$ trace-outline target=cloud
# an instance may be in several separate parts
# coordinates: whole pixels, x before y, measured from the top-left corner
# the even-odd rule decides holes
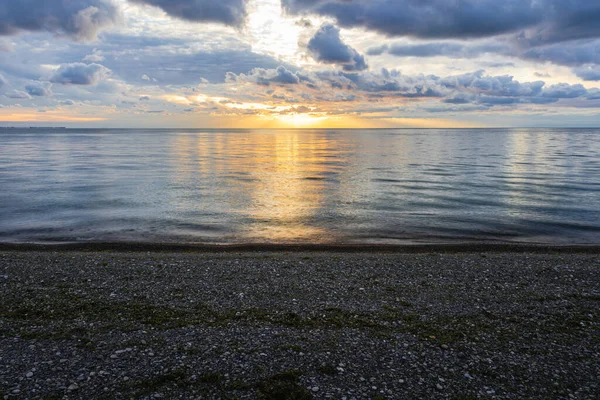
[[[467,94],[463,93],[457,93],[443,100],[444,103],[453,104],[466,104],[470,103],[474,100],[474,96],[472,95]]]
[[[309,52],[315,60],[324,63],[341,65],[345,71],[359,71],[367,69],[368,67],[363,56],[359,54],[356,50],[343,42],[340,36],[340,29],[330,24],[323,24],[309,41],[307,47]]]
[[[116,75],[128,82],[147,85],[153,83],[164,85],[197,84],[202,77],[212,83],[224,82],[226,72],[244,73],[254,68],[275,68],[280,65],[280,61],[271,56],[253,52],[248,46],[236,41],[222,48],[208,49],[196,49],[197,44],[195,39],[188,41],[165,38],[123,37],[117,37],[118,44],[113,43],[113,35],[107,35],[109,39],[106,44],[97,47],[102,50],[105,59],[102,64],[111,70]],[[136,62],[131,62],[134,57]]]
[[[112,0],[3,0],[0,5],[0,35],[12,35],[24,31],[48,31],[55,34],[69,36],[77,40],[85,41],[96,38],[99,31],[116,23],[120,17],[119,10]]]
[[[588,65],[573,69],[573,71],[576,75],[585,81],[600,81],[600,65]]]
[[[104,78],[110,71],[105,67],[99,64],[71,63],[73,64],[64,64],[59,67],[49,81],[55,83],[77,85],[94,85]]]
[[[28,94],[32,96],[41,97],[51,96],[52,94],[51,85],[47,84],[43,84],[38,82],[39,83],[28,84],[30,85],[25,86],[25,88]]]
[[[583,0],[464,0],[459,1],[439,0],[354,0],[350,1],[328,0],[282,0],[282,6],[289,14],[314,14],[334,18],[339,26],[346,27],[360,27],[390,36],[407,36],[423,38],[481,38],[510,33],[519,33],[521,40],[530,43],[550,43],[576,39],[596,37],[600,36],[600,5],[597,1]]]
[[[597,1],[583,0],[528,0],[534,3],[536,1],[542,13],[543,17],[542,21],[529,29],[525,30],[518,35],[518,39],[529,46],[535,46],[543,44],[555,43],[574,40],[596,38],[600,36],[600,5]]]
[[[521,104],[535,104],[540,105],[554,103],[562,99],[575,99],[585,102],[595,96],[594,92],[581,85],[562,84],[547,86],[544,81],[520,82],[510,75],[488,75],[482,70],[469,73],[443,77],[432,75],[403,75],[399,71],[382,69],[380,73],[366,72],[348,72],[336,70],[329,70],[307,73],[299,71],[293,73],[285,68],[272,70],[256,69],[247,74],[228,74],[228,82],[237,83],[245,82],[265,86],[275,82],[298,85],[294,88],[294,98],[270,90],[265,93],[272,99],[293,102],[300,97],[310,101],[337,102],[366,100],[372,102],[384,101],[388,102],[395,98],[414,99],[418,101],[431,101],[438,99],[442,104],[457,105],[477,104],[479,107],[465,107],[470,110],[502,106],[506,107]],[[282,72],[287,71],[293,78],[286,80],[278,78],[287,75]]]
[[[589,100],[600,100],[600,89],[594,88],[588,90],[588,93],[586,97]]]
[[[265,86],[268,86],[272,83],[284,85],[291,84],[298,84],[301,80],[305,80],[306,78],[290,71],[283,66],[280,66],[275,69],[270,69],[256,68],[252,70],[247,74],[241,74],[237,75],[231,71],[226,74],[226,82],[247,82],[254,83]]]
[[[535,47],[527,49],[519,56],[524,59],[544,62],[549,61],[555,64],[569,66],[579,66],[583,64],[587,64],[600,63],[600,40],[585,41],[576,41],[568,43],[561,43]]]
[[[139,101],[149,101],[151,98],[148,96],[140,96],[139,99]]]
[[[17,90],[13,90],[13,91],[6,94],[6,97],[13,99],[31,99],[31,97],[28,93],[21,91]]]
[[[0,39],[0,52],[13,52],[14,50],[14,49],[11,43],[5,40]]]
[[[83,59],[83,61],[87,62],[96,63],[104,61],[105,59],[101,52],[96,51],[92,54],[86,55]]]
[[[37,80],[49,74],[47,65],[59,65],[79,62],[88,55],[101,53],[104,58],[103,62],[90,62],[102,65],[112,71],[111,75],[132,85],[151,86],[158,88],[170,85],[197,85],[203,78],[212,84],[225,82],[225,72],[245,73],[255,68],[276,68],[283,63],[272,56],[253,52],[250,46],[241,41],[233,31],[215,37],[214,33],[199,34],[190,38],[128,35],[124,34],[104,33],[100,36],[100,41],[91,44],[57,41],[49,34],[22,36],[14,39],[18,51],[6,58],[0,52],[0,70],[7,78],[18,77],[28,81]],[[42,60],[44,65],[37,64]]]
[[[7,82],[3,75],[1,73],[0,75],[0,88],[2,88]]]
[[[308,19],[304,18],[302,18],[295,22],[295,25],[299,26],[303,28],[309,28],[313,26],[312,22]]]
[[[367,55],[376,56],[387,54],[402,57],[446,57],[456,59],[473,59],[489,54],[495,54],[507,57],[512,57],[527,61],[542,62],[550,62],[557,65],[576,67],[586,64],[600,64],[600,39],[588,39],[574,40],[567,42],[540,44],[533,44],[521,40],[517,37],[502,37],[504,38],[484,39],[478,42],[470,41],[437,41],[422,43],[390,43],[372,47],[367,50]]]
[[[493,76],[485,75],[485,71],[481,70],[480,71],[447,77],[440,80],[440,84],[447,88],[460,90],[475,94],[482,94],[490,96],[536,96],[540,94],[545,84],[543,81],[526,82],[522,83],[514,79],[514,77],[509,75]]]
[[[571,99],[581,97],[588,93],[587,89],[581,84],[570,85],[566,83],[560,83],[555,85],[550,86],[544,89],[542,96],[547,98],[564,99]]]
[[[594,89],[590,90],[579,84],[573,85],[562,83],[546,87],[543,82],[528,82],[522,83],[503,77],[481,76],[479,83],[461,81],[463,82],[454,88],[456,89],[453,95],[447,97],[441,102],[455,105],[473,103],[488,106],[486,107],[501,106],[505,106],[517,104],[547,104],[556,102],[562,99],[579,99],[588,100],[593,98]],[[505,87],[489,90],[496,85],[480,84],[483,82],[503,82]],[[484,87],[484,90],[472,90],[474,86],[479,87]],[[451,80],[449,77],[443,80],[446,81]],[[532,91],[527,88],[534,88]]]
[[[530,0],[464,0],[460,1],[434,0],[423,1],[405,0],[359,0],[342,2],[334,0],[282,0],[282,4],[287,13],[298,14],[311,13],[334,18],[341,27],[362,27],[391,36],[411,36],[429,38],[461,38],[490,36],[513,31],[531,26],[541,22],[543,10],[537,5],[538,1]]]
[[[487,62],[482,64],[492,68],[503,68],[507,67],[514,68],[516,67],[515,63],[511,62]]]
[[[214,22],[236,27],[241,27],[245,22],[247,15],[247,6],[248,0],[129,0],[132,2],[146,4],[160,8],[168,14],[174,17],[190,21],[199,22]]]
[[[375,55],[388,54],[401,57],[434,57],[443,56],[451,58],[475,58],[487,53],[497,53],[506,54],[510,53],[510,48],[505,44],[492,42],[473,45],[474,44],[466,44],[455,42],[429,42],[431,43],[413,44],[399,44],[384,45],[370,48],[366,51],[368,55]]]

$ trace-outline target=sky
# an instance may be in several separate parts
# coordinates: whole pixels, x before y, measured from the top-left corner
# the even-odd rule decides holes
[[[46,0],[0,0],[0,126],[53,125],[73,127],[178,128],[254,128],[527,127],[575,127],[600,126],[600,2],[588,0]]]

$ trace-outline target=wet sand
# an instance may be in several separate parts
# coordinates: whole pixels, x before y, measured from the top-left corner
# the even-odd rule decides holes
[[[21,245],[3,244],[0,253],[0,395],[9,398],[205,398],[466,399],[557,398],[596,399],[600,390],[600,325],[597,320],[600,303],[600,253],[597,247],[558,247],[490,244],[390,246],[241,246],[224,248],[215,246],[123,244]]]

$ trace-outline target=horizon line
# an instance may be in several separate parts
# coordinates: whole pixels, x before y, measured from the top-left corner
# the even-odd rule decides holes
[[[187,130],[224,130],[235,131],[258,130],[443,130],[488,130],[511,129],[600,129],[600,126],[516,126],[494,127],[399,127],[385,127],[363,128],[342,128],[334,127],[330,128],[316,127],[288,127],[276,128],[268,127],[262,128],[251,127],[247,128],[209,127],[152,127],[81,127],[77,126],[71,127],[47,125],[49,126],[0,126],[0,129],[57,129],[71,130],[75,129],[84,130],[97,130],[101,129],[110,130]]]

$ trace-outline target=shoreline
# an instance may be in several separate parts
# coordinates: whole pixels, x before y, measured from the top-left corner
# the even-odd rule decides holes
[[[75,252],[97,252],[101,251],[124,252],[145,252],[168,253],[172,252],[191,253],[236,253],[281,252],[297,253],[310,252],[335,253],[385,253],[408,254],[447,253],[476,253],[480,252],[499,253],[521,253],[544,254],[550,253],[569,254],[600,254],[600,244],[555,244],[488,242],[442,243],[389,244],[319,244],[301,243],[297,244],[289,243],[277,244],[259,243],[221,244],[191,243],[150,242],[76,242],[54,243],[25,242],[21,243],[0,242],[0,252],[7,251],[56,252],[60,251]]]

